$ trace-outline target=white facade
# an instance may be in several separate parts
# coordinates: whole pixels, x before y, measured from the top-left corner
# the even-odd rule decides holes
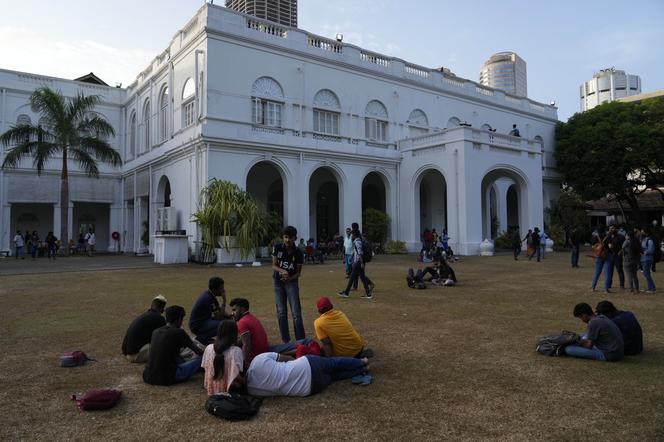
[[[625,73],[625,71],[612,68],[608,68],[594,74],[592,79],[580,86],[580,107],[582,112],[589,110],[601,104],[641,93],[641,81],[639,76]]]
[[[527,97],[527,66],[525,61],[514,52],[501,52],[492,55],[484,65],[480,73],[480,84],[486,86],[501,90],[517,97]]]
[[[448,229],[453,248],[463,254],[477,254],[481,240],[490,236],[491,217],[498,218],[501,231],[514,224],[523,229],[542,225],[543,208],[556,198],[560,181],[553,162],[554,130],[557,119],[556,108],[483,87],[476,83],[379,54],[258,19],[217,6],[205,5],[128,89],[104,88],[106,115],[118,131],[114,144],[126,160],[121,170],[107,172],[108,185],[93,179],[81,178],[80,188],[101,187],[114,198],[108,198],[100,191],[89,202],[101,202],[108,211],[108,236],[115,231],[121,234],[120,247],[126,252],[152,251],[158,207],[172,206],[178,229],[186,229],[192,254],[196,253],[199,232],[191,220],[201,189],[212,177],[229,180],[248,190],[269,209],[282,213],[285,223],[296,226],[301,238],[331,235],[360,220],[363,209],[370,206],[387,212],[392,220],[390,238],[405,241],[411,250],[418,249],[423,228]],[[13,220],[25,202],[37,208],[33,193],[21,186],[7,187],[17,175],[33,181],[29,189],[43,188],[57,196],[57,186],[49,188],[26,163],[24,169],[2,172],[2,249],[8,249],[12,230],[31,228]],[[0,89],[14,100],[2,102],[2,131],[14,124],[31,91],[46,77],[35,77],[34,83],[20,83],[21,73],[1,72]],[[51,211],[47,222],[58,223],[57,197],[38,200]],[[51,79],[68,94],[87,85]],[[522,138],[505,135],[514,123],[520,127]],[[146,245],[141,240],[145,223],[151,239]]]

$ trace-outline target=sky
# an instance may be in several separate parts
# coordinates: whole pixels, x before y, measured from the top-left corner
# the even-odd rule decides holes
[[[600,69],[614,67],[641,76],[643,93],[664,88],[664,0],[632,0],[627,2],[610,0],[454,0],[299,0],[299,28],[329,38],[342,32],[345,42],[431,68],[448,67],[458,76],[477,81],[482,64],[494,53],[508,50],[518,53],[528,64],[528,98],[545,103],[556,101],[559,119],[564,121],[579,110],[579,86]],[[177,31],[191,18],[205,1],[201,0],[20,0],[0,0],[0,68],[73,79],[92,71],[109,84],[130,84],[155,56],[163,51]]]

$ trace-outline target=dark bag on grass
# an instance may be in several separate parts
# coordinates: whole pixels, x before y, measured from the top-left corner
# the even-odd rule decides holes
[[[120,399],[122,392],[118,390],[110,389],[91,389],[82,396],[78,397],[76,395],[72,395],[71,399],[76,402],[79,408],[84,411],[104,410],[112,408],[117,404]]]
[[[80,351],[75,351],[71,352],[66,352],[61,355],[59,359],[60,361],[60,367],[74,367],[84,365],[88,361],[96,361],[93,359],[88,357],[84,352]]]
[[[579,335],[573,332],[568,331],[564,331],[558,335],[552,335],[539,337],[536,343],[536,351],[544,355],[551,356],[560,356],[564,355],[564,348],[569,345],[578,343],[580,339]]]
[[[243,420],[247,420],[256,415],[262,402],[262,399],[238,393],[231,393],[227,394],[221,394],[209,396],[205,404],[206,411],[211,414],[217,417],[234,421]]]

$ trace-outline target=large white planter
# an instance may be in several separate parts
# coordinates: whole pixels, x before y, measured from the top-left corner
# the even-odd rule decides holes
[[[154,235],[154,263],[165,264],[187,263],[189,254],[188,243],[188,237],[185,235]]]
[[[490,240],[486,239],[480,243],[480,256],[493,256],[494,254],[494,244]]]
[[[230,246],[228,252],[224,247],[215,249],[217,256],[216,264],[229,264],[247,262],[253,262],[255,258],[255,250],[245,257],[242,257],[239,248],[235,247],[236,244],[235,237],[229,237],[229,242],[228,240]],[[220,237],[219,244],[223,244],[223,238]]]
[[[548,238],[545,243],[545,251],[548,252],[553,252],[554,242],[552,239]]]

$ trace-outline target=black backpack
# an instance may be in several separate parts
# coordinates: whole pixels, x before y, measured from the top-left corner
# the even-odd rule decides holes
[[[256,415],[262,402],[262,399],[238,393],[229,393],[209,396],[205,404],[205,409],[211,414],[217,417],[234,421],[243,420],[247,420]]]
[[[579,335],[573,332],[567,331],[562,331],[562,333],[558,335],[543,336],[538,338],[536,344],[536,351],[547,356],[560,356],[564,355],[564,348],[569,345],[578,343],[580,339]]]
[[[364,264],[372,261],[373,253],[373,246],[371,242],[366,239],[362,238],[362,248],[363,254],[362,256]]]

